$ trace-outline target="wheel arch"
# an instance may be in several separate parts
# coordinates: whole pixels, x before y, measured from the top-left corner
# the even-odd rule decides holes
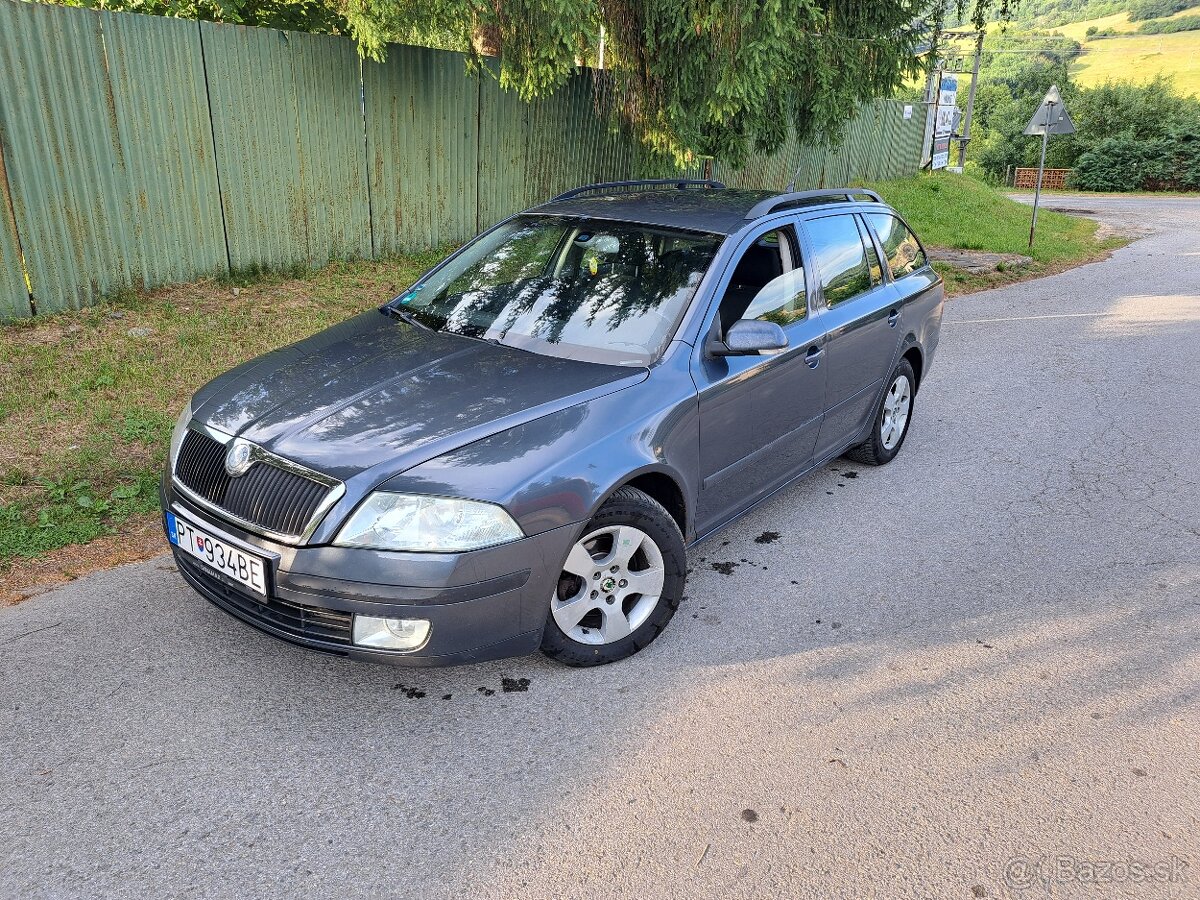
[[[691,518],[693,511],[683,487],[683,480],[678,474],[663,466],[649,466],[627,474],[599,495],[599,499],[588,513],[589,520],[621,488],[632,487],[641,491],[662,505],[677,524],[686,543],[690,541],[693,529]]]
[[[919,390],[922,378],[924,367],[924,355],[914,336],[910,336],[902,353],[900,358],[908,361],[912,368],[915,376],[914,394]]]

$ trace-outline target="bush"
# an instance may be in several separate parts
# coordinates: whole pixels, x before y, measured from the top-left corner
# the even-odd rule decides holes
[[[1160,18],[1165,18],[1183,10],[1192,8],[1200,5],[1200,0],[1133,0],[1129,7],[1128,14],[1129,21],[1139,21]]]
[[[1142,23],[1138,29],[1138,33],[1145,34],[1164,34],[1200,30],[1200,16],[1194,15],[1189,15],[1174,19],[1158,19]]]
[[[1129,134],[1106,139],[1079,157],[1071,178],[1072,186],[1085,190],[1122,192],[1140,190],[1159,191],[1170,190],[1183,191],[1200,189],[1200,134],[1186,131],[1151,140],[1140,140]]]

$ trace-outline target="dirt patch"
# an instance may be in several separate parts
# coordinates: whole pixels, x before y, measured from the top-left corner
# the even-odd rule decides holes
[[[982,274],[1000,271],[1026,268],[1034,262],[1031,256],[1014,253],[995,253],[937,247],[929,247],[928,252],[929,258],[933,261],[953,266],[973,274]]]
[[[947,299],[955,299],[995,288],[1028,281],[1061,273],[1081,266],[1109,259],[1114,251],[1129,244],[1133,238],[1127,232],[1114,232],[1103,240],[1094,253],[1079,259],[1049,263],[1037,263],[1021,268],[1001,270],[977,274],[942,263],[935,264],[935,268],[944,278]]]
[[[59,548],[36,558],[18,558],[10,561],[7,571],[0,569],[0,607],[12,605],[92,572],[152,558],[168,551],[158,516],[143,516],[124,522],[119,534],[108,535],[86,543]]]

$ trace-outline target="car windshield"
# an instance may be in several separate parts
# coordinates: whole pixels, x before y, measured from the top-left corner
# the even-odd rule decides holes
[[[721,237],[631,224],[556,217],[520,216],[476,240],[449,263],[397,299],[393,305],[428,327],[554,356],[629,366],[648,365],[659,356],[722,241]]]

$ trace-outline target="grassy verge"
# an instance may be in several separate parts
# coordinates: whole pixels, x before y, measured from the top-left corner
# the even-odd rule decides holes
[[[203,382],[244,360],[299,339],[393,296],[442,255],[435,253],[383,261],[337,263],[299,277],[259,276],[173,286],[147,293],[128,292],[89,309],[0,326],[0,603],[18,598],[23,588],[42,580],[58,580],[105,564],[140,557],[162,542],[157,530],[157,483],[174,419],[189,395]]]
[[[941,173],[869,184],[903,215],[926,245],[998,253],[1011,253],[1032,256],[1034,262],[1029,266],[977,276],[936,262],[935,266],[946,280],[948,294],[959,295],[1052,273],[1107,255],[1111,250],[1128,242],[1122,237],[1097,238],[1098,222],[1043,209],[1039,211],[1036,241],[1032,251],[1027,248],[1031,208],[1007,197],[1004,193],[970,176]]]

